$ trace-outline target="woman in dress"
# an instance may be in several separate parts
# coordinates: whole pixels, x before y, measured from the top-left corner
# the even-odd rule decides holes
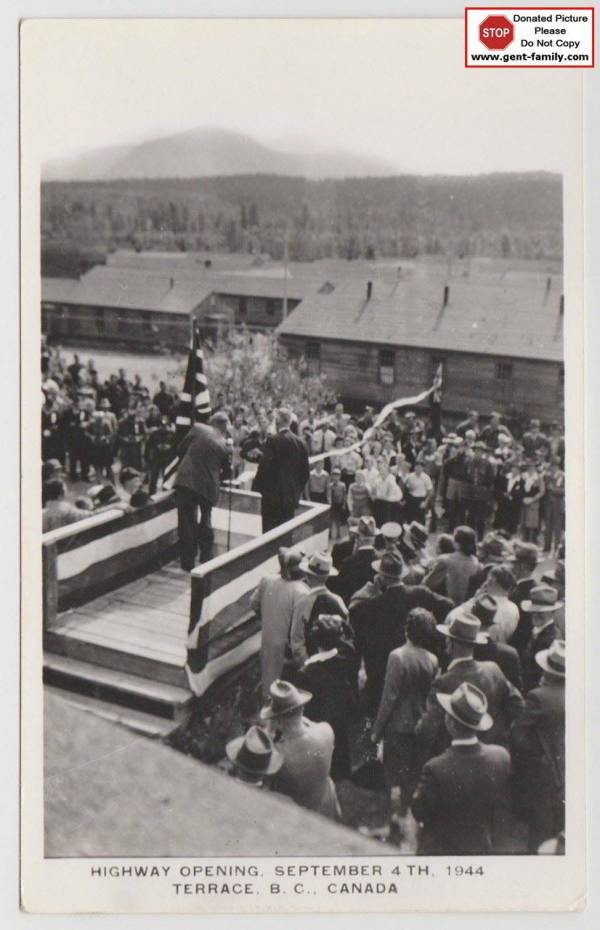
[[[523,493],[521,517],[521,532],[525,542],[536,542],[539,528],[540,508],[540,502],[545,494],[545,486],[543,476],[538,470],[533,460],[528,460],[522,474],[522,485]]]

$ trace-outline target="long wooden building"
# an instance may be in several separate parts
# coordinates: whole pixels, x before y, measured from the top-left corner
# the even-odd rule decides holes
[[[459,413],[473,407],[485,414],[495,409],[520,411],[548,419],[562,417],[564,385],[563,346],[564,299],[561,276],[531,262],[532,268],[519,267],[513,271],[485,265],[474,274],[421,273],[415,268],[399,272],[396,282],[353,280],[328,293],[310,295],[277,329],[290,358],[305,356],[311,373],[325,375],[328,383],[349,405],[369,403],[377,407],[400,396],[418,394],[431,384],[433,375],[441,362],[444,373],[444,410]]]

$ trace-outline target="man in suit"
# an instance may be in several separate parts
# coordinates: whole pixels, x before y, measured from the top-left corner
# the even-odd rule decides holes
[[[383,692],[376,719],[371,732],[371,741],[376,744],[383,738],[383,764],[390,793],[396,784],[400,789],[400,816],[406,815],[415,784],[418,771],[417,749],[414,730],[424,710],[427,696],[438,667],[438,659],[428,649],[435,625],[433,614],[423,608],[414,608],[408,615],[406,623],[406,644],[391,652],[388,659]]]
[[[523,601],[520,610],[531,618],[531,632],[530,637],[522,653],[522,661],[525,693],[538,686],[541,676],[540,667],[536,660],[536,656],[540,651],[548,649],[557,636],[557,631],[554,621],[555,611],[563,606],[558,600],[558,595],[556,589],[547,584],[540,584],[532,588],[529,599]]]
[[[506,748],[491,744],[483,745],[478,738],[479,733],[491,730],[494,722],[488,711],[488,704],[485,694],[471,683],[464,681],[451,694],[437,693],[436,697],[452,745],[441,754],[430,760],[424,767],[411,804],[413,815],[422,826],[418,848],[419,855],[486,855],[494,853],[494,833],[499,814],[507,806],[510,769],[510,757]]]
[[[529,829],[529,853],[536,853],[540,844],[564,829],[565,811],[565,642],[556,639],[548,648],[537,653],[535,659],[542,673],[540,685],[527,694],[523,712],[514,722],[510,731],[510,744],[515,770],[513,793],[519,809],[527,818]]]
[[[194,424],[177,449],[180,461],[175,481],[175,488],[178,512],[178,525],[181,565],[186,572],[194,568],[199,545],[202,562],[211,557],[213,538],[211,519],[212,508],[218,501],[221,475],[227,472],[230,456],[229,446],[227,440],[229,421],[226,414],[220,411],[212,416],[208,424]],[[200,523],[198,527],[197,516],[200,507]]]
[[[367,688],[371,713],[375,714],[379,705],[384,682],[388,657],[391,651],[403,645],[406,641],[405,630],[407,616],[414,607],[423,607],[431,611],[438,621],[443,621],[453,605],[449,599],[438,595],[421,585],[406,586],[402,583],[403,563],[399,553],[388,551],[372,564],[377,576],[378,585],[384,589],[382,593],[373,597],[353,602],[350,612],[350,621],[355,633],[355,645],[358,663],[363,657],[367,676]]]
[[[495,639],[490,633],[496,626],[496,618],[498,611],[498,603],[495,597],[486,593],[482,593],[474,599],[469,611],[481,621],[481,630],[487,637],[487,642],[476,645],[474,651],[474,658],[478,661],[488,661],[495,662],[509,681],[522,693],[523,685],[520,660],[516,649],[500,640]]]
[[[267,440],[253,483],[253,489],[262,495],[261,509],[263,534],[294,517],[296,508],[310,475],[308,452],[304,442],[291,431],[292,413],[286,408],[279,408],[275,418],[277,433]]]
[[[357,539],[355,551],[342,562],[338,577],[333,588],[344,600],[346,604],[349,604],[353,594],[374,578],[374,572],[372,566],[377,557],[374,544],[377,530],[374,518],[370,516],[361,516],[356,528]]]
[[[272,782],[274,790],[291,797],[297,804],[336,820],[342,819],[334,784],[330,776],[334,744],[333,730],[327,722],[313,722],[303,716],[303,709],[312,700],[312,694],[297,688],[289,682],[277,680],[271,684],[269,701],[260,713],[261,721],[266,722],[269,734],[273,739],[277,750],[283,758],[283,762]]]
[[[485,741],[507,746],[509,726],[521,711],[523,706],[523,699],[519,691],[508,680],[495,662],[475,660],[473,656],[477,645],[486,642],[485,634],[481,634],[481,621],[472,614],[456,612],[448,626],[438,626],[438,631],[446,637],[447,649],[451,660],[445,673],[434,679],[428,698],[425,711],[416,729],[417,738],[422,757],[425,761],[441,751],[447,746],[447,737],[443,725],[443,716],[438,698],[438,694],[451,694],[462,682],[468,682],[478,688],[485,694],[490,711],[494,719],[494,724]]]
[[[531,617],[520,609],[523,601],[528,599],[531,591],[538,583],[534,575],[539,559],[539,554],[537,546],[528,542],[516,542],[514,546],[514,554],[509,560],[512,570],[517,582],[510,596],[510,600],[519,607],[519,623],[509,643],[517,649],[520,655],[530,638],[531,630]]]

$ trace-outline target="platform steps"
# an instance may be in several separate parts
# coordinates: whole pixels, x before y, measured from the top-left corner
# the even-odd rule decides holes
[[[69,693],[65,697],[83,709],[119,723],[137,732],[163,739],[185,723],[191,711],[193,698],[189,690],[90,663],[66,656],[44,652],[43,679],[45,684]]]

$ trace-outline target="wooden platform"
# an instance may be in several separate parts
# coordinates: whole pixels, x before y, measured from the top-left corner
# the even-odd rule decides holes
[[[76,658],[161,681],[185,687],[186,681],[184,671],[190,607],[190,583],[189,574],[180,569],[175,562],[80,607],[63,612],[58,616],[47,636],[46,648]]]

